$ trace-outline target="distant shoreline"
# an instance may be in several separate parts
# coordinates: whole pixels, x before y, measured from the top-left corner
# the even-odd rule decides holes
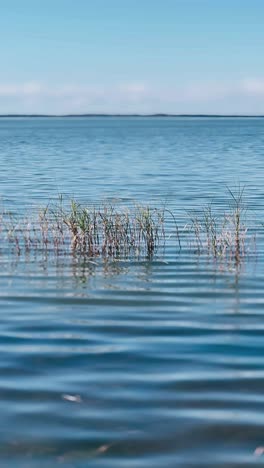
[[[158,118],[264,118],[264,115],[251,115],[243,114],[245,115],[233,114],[168,114],[159,113],[155,114],[0,114],[0,118],[96,118],[100,117],[109,118]]]

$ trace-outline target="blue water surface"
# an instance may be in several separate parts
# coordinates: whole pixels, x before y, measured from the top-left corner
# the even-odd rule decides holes
[[[1,245],[0,294],[0,409],[1,413],[0,442],[0,467],[6,467],[171,467],[242,467],[263,466],[264,458],[261,448],[264,444],[264,273],[263,238],[264,205],[263,201],[264,119],[258,118],[75,118],[0,118],[0,197],[4,210],[11,210],[16,216],[33,211],[57,198],[59,194],[88,203],[116,202],[130,206],[138,202],[158,206],[164,205],[176,215],[183,236],[187,236],[185,226],[189,210],[212,202],[220,214],[227,209],[229,201],[227,188],[245,187],[244,193],[250,230],[254,237],[250,253],[240,265],[228,264],[195,253],[187,243],[180,253],[173,239],[166,250],[152,258],[88,259],[71,253],[60,255],[31,252],[21,256],[11,251],[7,242]]]

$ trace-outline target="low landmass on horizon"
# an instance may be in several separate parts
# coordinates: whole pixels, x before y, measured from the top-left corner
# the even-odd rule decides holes
[[[64,118],[71,118],[78,117],[76,118],[110,117],[108,118],[115,117],[126,118],[130,117],[149,118],[168,118],[166,117],[173,118],[263,118],[264,115],[250,114],[186,114],[169,114],[164,113],[144,114],[121,114],[115,113],[111,114],[103,113],[88,113],[86,114],[0,114],[0,118]]]

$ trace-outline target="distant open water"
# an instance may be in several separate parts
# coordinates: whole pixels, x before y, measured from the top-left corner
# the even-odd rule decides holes
[[[130,206],[137,202],[160,206],[165,203],[183,227],[189,209],[212,202],[222,214],[228,203],[226,187],[245,186],[245,195],[251,232],[257,234],[255,247],[239,268],[211,260],[205,255],[199,256],[186,247],[178,252],[176,238],[152,260],[131,258],[115,261],[96,260],[92,263],[78,256],[28,253],[20,258],[6,245],[0,245],[0,414],[0,467],[109,467],[113,468],[236,467],[264,466],[264,424],[264,254],[263,245],[264,197],[263,171],[264,155],[264,119],[130,118],[23,119],[0,119],[0,195],[3,206],[17,215],[34,210],[62,193],[88,203],[115,200]]]

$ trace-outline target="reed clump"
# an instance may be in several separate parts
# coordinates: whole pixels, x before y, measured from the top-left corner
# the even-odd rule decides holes
[[[189,213],[190,222],[189,229],[192,235],[192,241],[195,246],[197,252],[200,253],[207,251],[207,253],[215,258],[229,258],[239,263],[246,253],[247,228],[246,223],[246,206],[243,198],[244,188],[239,187],[236,192],[232,191],[228,188],[229,199],[228,210],[224,214],[220,215],[214,211],[212,204],[205,206],[198,213],[194,211]]]
[[[2,213],[0,221],[0,235],[5,237],[18,253],[42,250],[61,253],[72,253],[90,257],[109,257],[146,256],[150,259],[168,239],[172,240],[175,251],[179,252],[182,246],[187,247],[191,246],[197,254],[205,253],[215,259],[230,259],[237,264],[245,257],[248,247],[248,231],[246,221],[247,210],[244,200],[244,188],[239,188],[234,191],[228,189],[228,202],[226,211],[222,212],[211,203],[200,209],[188,212],[188,221],[184,229],[184,221],[179,229],[175,214],[165,207],[159,209],[148,206],[136,205],[130,208],[109,204],[90,206],[79,203],[75,198],[65,202],[61,196],[56,203],[51,203],[38,211],[35,217],[30,214],[22,219],[7,212]]]
[[[73,199],[65,206],[61,197],[57,204],[48,206],[40,210],[35,220],[31,219],[15,219],[11,214],[7,213],[3,216],[6,234],[9,242],[15,246],[17,253],[30,250],[32,248],[62,251],[69,249],[73,252],[93,257],[98,256],[113,256],[128,255],[132,253],[137,255],[142,254],[152,257],[160,244],[165,242],[164,217],[164,210],[153,209],[148,206],[137,205],[133,209],[121,208],[108,204],[101,207],[90,207],[84,206]]]

